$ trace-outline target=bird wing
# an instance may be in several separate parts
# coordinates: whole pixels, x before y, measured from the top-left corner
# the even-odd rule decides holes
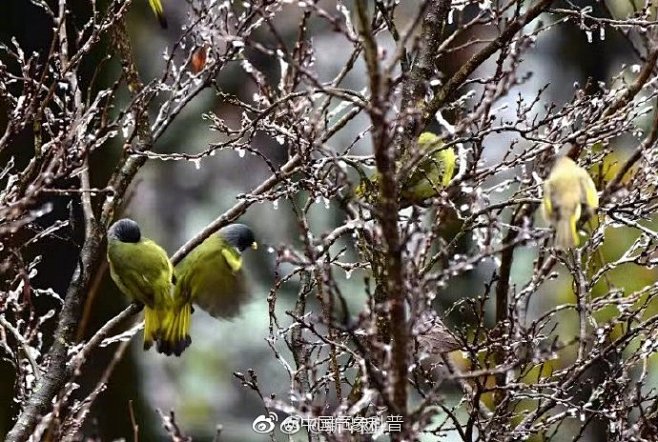
[[[165,251],[149,239],[135,244],[129,243],[122,243],[120,247],[110,246],[108,253],[113,278],[125,294],[150,307],[166,301],[163,297],[168,296],[172,278],[172,268]]]
[[[442,178],[442,184],[445,188],[451,183],[455,170],[457,159],[454,149],[448,148],[439,152],[441,156],[441,161],[444,165],[443,173]]]
[[[240,253],[218,235],[212,235],[186,257],[176,268],[177,275],[179,279],[175,296],[189,299],[215,318],[232,318],[238,314],[241,306],[248,297],[247,285],[242,270],[242,261]]]
[[[545,220],[550,221],[553,211],[553,204],[552,197],[551,182],[547,180],[544,184],[543,189],[544,192],[543,199],[542,209]]]
[[[587,172],[583,170],[580,182],[582,193],[582,198],[581,203],[594,210],[598,208],[599,202],[597,190],[595,185],[593,181]]]
[[[451,180],[454,169],[456,159],[453,148],[442,148],[444,142],[438,141],[430,145],[423,145],[419,147],[429,154],[420,160],[410,174],[408,179],[403,182],[402,187],[402,193],[405,197],[418,200],[422,200],[436,195],[438,190],[447,186]]]

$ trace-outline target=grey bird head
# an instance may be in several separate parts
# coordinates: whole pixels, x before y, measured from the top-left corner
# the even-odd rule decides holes
[[[136,243],[140,241],[141,237],[139,226],[136,222],[128,218],[124,218],[114,223],[108,231],[108,238],[120,241],[126,243]]]
[[[231,224],[221,229],[218,233],[230,244],[241,252],[250,247],[254,249],[258,248],[255,240],[254,235],[250,228],[242,224]]]

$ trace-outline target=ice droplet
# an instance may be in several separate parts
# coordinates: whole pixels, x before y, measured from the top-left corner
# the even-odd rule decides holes
[[[601,41],[605,40],[605,26],[604,28],[603,26],[599,28],[599,37]]]
[[[350,279],[352,275],[353,269],[351,268],[346,270],[345,271],[345,277],[346,279]]]
[[[237,149],[238,156],[241,158],[244,158],[246,152],[245,149],[244,149],[238,148],[240,149]]]
[[[192,161],[194,165],[196,170],[200,170],[201,163],[200,159],[196,158],[198,159],[193,159]]]
[[[279,204],[278,200],[274,200],[272,203],[273,208],[274,210],[278,210]]]
[[[593,41],[593,35],[591,30],[587,30],[585,31],[588,43],[592,43]]]
[[[454,18],[454,11],[455,10],[451,9],[448,14],[448,16],[447,20],[448,24],[453,24]]]

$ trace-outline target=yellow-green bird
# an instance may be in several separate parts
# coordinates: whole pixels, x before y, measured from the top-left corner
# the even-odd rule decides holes
[[[586,170],[579,166],[571,159],[565,156],[558,159],[543,187],[544,192],[542,208],[543,217],[555,228],[555,247],[564,250],[579,246],[578,225],[581,220],[586,220],[593,215],[598,207],[598,196],[595,184]]]
[[[410,172],[409,177],[401,182],[400,195],[400,205],[404,207],[422,202],[427,199],[437,195],[438,191],[448,186],[454,174],[457,158],[453,148],[441,148],[444,144],[443,140],[432,132],[422,132],[417,141],[419,151],[428,153],[426,157],[419,160],[415,167]],[[375,174],[369,181],[362,182],[355,191],[356,196],[361,197],[372,195],[378,191],[379,174]],[[403,164],[411,159],[408,154],[400,163]]]
[[[167,28],[167,23],[165,15],[164,17],[164,12],[161,0],[148,0],[150,6],[157,18],[162,28],[165,29]]]
[[[145,306],[144,313],[144,349],[148,350],[159,337],[172,307],[171,296],[173,285],[173,267],[165,251],[152,240],[142,237],[138,224],[131,219],[125,218],[114,223],[108,231],[108,244],[107,257],[109,264],[111,277],[122,292],[132,300],[141,303]]]
[[[242,260],[241,253],[248,248],[257,249],[257,244],[250,228],[242,224],[233,224],[225,227],[209,237],[193,250],[175,267],[176,283],[174,290],[174,312],[164,331],[158,344],[158,351],[168,355],[173,354],[179,356],[191,342],[189,334],[193,302],[214,317],[220,319],[229,319],[238,315],[241,308],[249,298],[247,286],[242,269]]]

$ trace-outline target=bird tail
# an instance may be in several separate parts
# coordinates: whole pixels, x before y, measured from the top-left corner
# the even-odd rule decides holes
[[[162,5],[161,0],[149,0],[149,4],[151,8],[155,14],[162,28],[165,29],[167,28],[167,23]]]
[[[578,221],[577,214],[573,213],[570,217],[557,220],[556,227],[555,246],[560,249],[565,250],[578,246],[579,242],[579,238],[576,225],[577,221]]]
[[[164,326],[157,343],[157,351],[166,355],[173,355],[180,356],[185,349],[191,344],[191,338],[189,334],[191,319],[191,303],[185,303],[181,306],[177,306],[173,308],[168,312]]]
[[[144,313],[144,342],[143,346],[144,350],[150,349],[155,341],[157,341],[162,329],[163,321],[163,316],[162,311],[145,306]]]

